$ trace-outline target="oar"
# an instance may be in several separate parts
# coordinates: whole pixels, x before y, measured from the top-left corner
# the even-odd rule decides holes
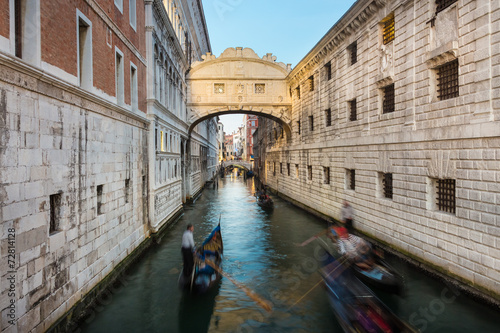
[[[332,274],[337,271],[339,267],[340,267],[344,268],[340,271],[338,273],[335,277],[339,276],[339,275],[347,269],[350,265],[350,264],[344,266],[343,264],[349,259],[345,256],[342,257],[338,259],[340,261],[342,258],[342,261],[339,266],[338,266],[326,275],[326,277],[330,276]],[[287,309],[289,310],[299,303],[303,299],[319,285],[323,282],[323,279],[322,279],[312,287],[302,296],[291,306]]]
[[[229,274],[225,272],[213,262],[211,260],[205,259],[205,262],[220,274],[225,277],[229,280],[235,285],[239,288],[243,290],[247,295],[264,309],[269,312],[271,312],[272,308],[271,303],[263,299],[254,292],[245,286],[238,282],[233,279]]]
[[[301,244],[297,244],[297,246],[301,246],[302,247],[308,244],[318,238],[324,234],[328,232],[328,229],[326,229],[322,231],[311,237],[302,243]]]

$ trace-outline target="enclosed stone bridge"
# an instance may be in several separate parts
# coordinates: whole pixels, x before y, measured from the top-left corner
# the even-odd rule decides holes
[[[193,63],[187,77],[188,95],[187,107],[190,112],[189,121],[189,134],[201,122],[209,118],[220,115],[237,113],[258,115],[272,119],[280,124],[289,138],[291,133],[291,98],[287,87],[286,78],[291,70],[291,66],[276,62],[276,57],[269,53],[261,58],[250,48],[227,48],[218,58],[208,53],[202,57],[203,61]]]
[[[226,167],[232,166],[242,168],[247,170],[251,170],[252,168],[252,164],[249,162],[242,160],[230,160],[228,161],[222,161],[221,165],[222,165],[223,168],[228,168]]]

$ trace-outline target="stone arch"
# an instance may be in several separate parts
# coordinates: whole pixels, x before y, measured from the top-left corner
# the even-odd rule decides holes
[[[238,47],[226,49],[218,58],[209,53],[202,57],[203,61],[193,63],[186,78],[188,94],[187,107],[190,113],[188,117],[189,133],[202,121],[218,115],[241,113],[260,116],[272,119],[281,125],[288,138],[291,138],[291,99],[289,95],[286,79],[291,70],[291,65],[276,62],[276,57],[269,53],[261,58],[251,49]]]

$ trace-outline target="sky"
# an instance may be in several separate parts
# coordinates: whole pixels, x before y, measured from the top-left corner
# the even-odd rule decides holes
[[[316,44],[328,31],[347,11],[355,1],[350,0],[212,0],[202,0],[213,54],[218,57],[227,47],[250,47],[261,57],[268,53],[273,53],[277,58],[277,62],[291,63],[293,68]],[[226,133],[230,134],[242,124],[243,115],[228,115],[220,117]]]

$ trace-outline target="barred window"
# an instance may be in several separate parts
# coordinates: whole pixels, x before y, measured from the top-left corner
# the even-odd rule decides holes
[[[308,166],[308,180],[312,180],[312,166]]]
[[[283,174],[283,163],[280,162],[280,174]]]
[[[392,173],[384,173],[382,177],[383,193],[385,198],[392,199],[393,199],[393,177]]]
[[[436,183],[437,187],[437,191],[436,202],[438,210],[450,213],[455,214],[456,205],[455,186],[455,179],[438,179]]]
[[[276,176],[276,162],[273,162],[273,176]]]
[[[255,94],[264,94],[265,92],[265,84],[255,84]]]
[[[383,113],[391,113],[395,111],[395,92],[394,83],[383,88],[383,92],[384,96],[383,101]]]
[[[277,140],[278,138],[278,134],[276,133],[278,133],[276,128],[273,129],[274,135],[274,139]]]
[[[395,28],[394,13],[392,13],[384,19],[382,23],[383,23],[383,44],[387,44],[393,41],[395,37]]]
[[[99,215],[103,214],[103,185],[99,185],[96,187],[97,199],[97,214]]]
[[[290,163],[287,163],[287,175],[290,176]]]
[[[314,91],[314,76],[310,76],[308,79],[309,89],[310,91]]]
[[[353,121],[357,120],[357,110],[356,99],[355,99],[348,102],[349,106],[349,110],[350,114],[349,118],[352,122]]]
[[[329,62],[324,66],[327,80],[331,80],[332,76],[331,67],[331,62]]]
[[[295,164],[296,178],[299,178],[299,164]]]
[[[223,83],[215,83],[214,86],[214,93],[217,94],[224,94],[225,90],[225,84]]]
[[[299,100],[301,98],[300,89],[300,85],[295,89],[296,91],[296,95]]]
[[[456,0],[436,0],[436,14],[445,9],[454,3],[458,1]]]
[[[298,121],[297,122],[297,130],[299,136],[301,133],[301,124],[300,120]]]
[[[346,182],[347,180],[347,188],[351,190],[355,190],[355,170],[353,169],[347,169],[346,178],[347,176]]]
[[[349,62],[350,65],[354,65],[357,61],[357,42],[355,42],[353,43],[347,47],[349,58],[350,61]]]
[[[437,86],[439,100],[444,100],[460,96],[459,95],[458,76],[458,58],[437,68],[437,74],[438,88]]]
[[[323,180],[324,184],[330,184],[330,168],[328,167],[323,167]]]
[[[311,133],[314,129],[314,121],[313,116],[309,116],[309,121],[310,129]]]
[[[332,126],[331,125],[331,110],[330,108],[326,110],[325,111],[325,123],[326,127]]]

